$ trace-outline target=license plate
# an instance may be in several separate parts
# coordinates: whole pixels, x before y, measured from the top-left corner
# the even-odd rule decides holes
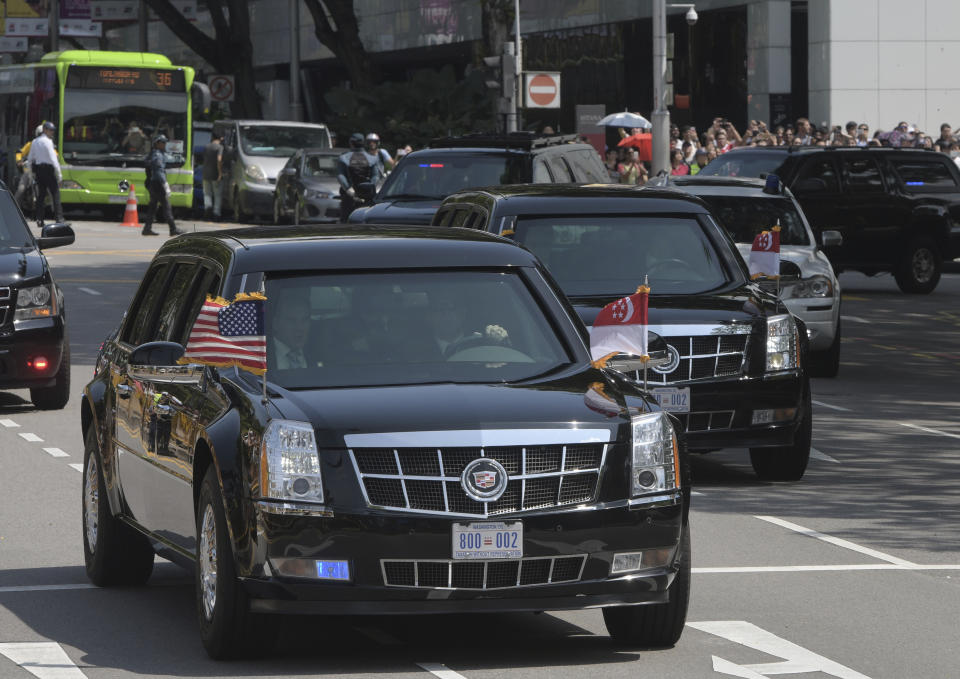
[[[114,204],[119,203],[126,203],[129,197],[125,195],[108,195],[108,203]]]
[[[664,411],[686,413],[690,411],[690,387],[680,388],[662,387],[652,389],[652,394],[656,399]]]
[[[472,522],[453,524],[452,537],[452,559],[517,559],[523,557],[523,522]]]

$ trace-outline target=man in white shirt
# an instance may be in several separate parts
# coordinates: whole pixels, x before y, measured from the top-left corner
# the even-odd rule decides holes
[[[283,370],[309,368],[310,363],[304,351],[310,329],[310,307],[308,299],[301,296],[285,296],[278,299],[276,308],[272,318],[270,341],[268,348],[268,360],[275,368]]]
[[[59,187],[62,177],[58,156],[53,143],[56,127],[51,121],[43,122],[42,133],[32,142],[27,160],[33,172],[38,188],[38,194],[36,204],[36,219],[38,227],[42,228],[44,224],[45,204],[46,192],[50,192],[54,206],[55,218],[57,222],[63,222],[63,213],[60,196]]]

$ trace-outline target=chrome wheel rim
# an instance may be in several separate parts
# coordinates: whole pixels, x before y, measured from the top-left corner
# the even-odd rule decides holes
[[[90,453],[87,466],[84,493],[84,515],[87,546],[91,554],[95,553],[97,544],[98,528],[99,491],[98,476],[98,467],[95,454]]]
[[[200,593],[204,614],[207,620],[212,620],[216,600],[217,565],[216,527],[213,507],[209,504],[205,506],[200,534],[199,555],[200,583],[201,589]]]
[[[912,260],[914,277],[917,282],[924,283],[929,282],[933,276],[934,268],[934,260],[933,253],[924,247],[915,251]]]

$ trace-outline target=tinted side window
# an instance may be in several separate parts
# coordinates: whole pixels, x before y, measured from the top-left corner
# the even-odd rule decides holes
[[[880,192],[884,189],[879,167],[876,161],[870,158],[844,158],[843,163],[847,184],[850,192]]]
[[[178,318],[182,313],[185,303],[188,299],[188,292],[198,270],[197,264],[193,262],[179,262],[174,265],[174,269],[170,279],[165,288],[165,294],[160,306],[157,323],[156,331],[150,339],[163,340],[168,340],[177,323]]]
[[[831,159],[822,157],[809,160],[798,174],[797,182],[807,179],[819,179],[823,181],[827,192],[839,192],[839,183],[833,163]]]
[[[212,271],[200,268],[194,278],[189,292],[185,298],[187,302],[183,305],[184,313],[180,315],[167,340],[177,342],[185,346],[192,326],[207,295],[215,296],[219,295],[220,277]]]
[[[574,175],[575,181],[580,182],[603,183],[609,183],[610,179],[608,174],[605,170],[596,153],[589,150],[584,149],[575,151],[566,155],[565,158],[569,162]]]
[[[915,192],[920,192],[944,190],[953,190],[957,189],[957,183],[945,162],[937,159],[912,160],[892,160],[891,162],[897,174],[908,191]]]
[[[163,297],[170,267],[166,261],[153,266],[147,273],[142,283],[134,302],[131,306],[132,313],[124,327],[121,340],[135,346],[149,340],[144,339],[151,336],[155,323],[157,308]]]

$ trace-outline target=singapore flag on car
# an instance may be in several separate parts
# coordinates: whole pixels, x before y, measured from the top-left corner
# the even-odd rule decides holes
[[[780,228],[779,224],[768,231],[763,231],[754,238],[748,263],[751,279],[756,279],[761,277],[772,278],[779,278],[780,242]]]
[[[591,356],[595,361],[601,362],[615,354],[622,353],[648,358],[648,308],[650,287],[642,284],[634,294],[619,299],[603,307],[596,318],[591,329],[591,340],[590,344]]]

